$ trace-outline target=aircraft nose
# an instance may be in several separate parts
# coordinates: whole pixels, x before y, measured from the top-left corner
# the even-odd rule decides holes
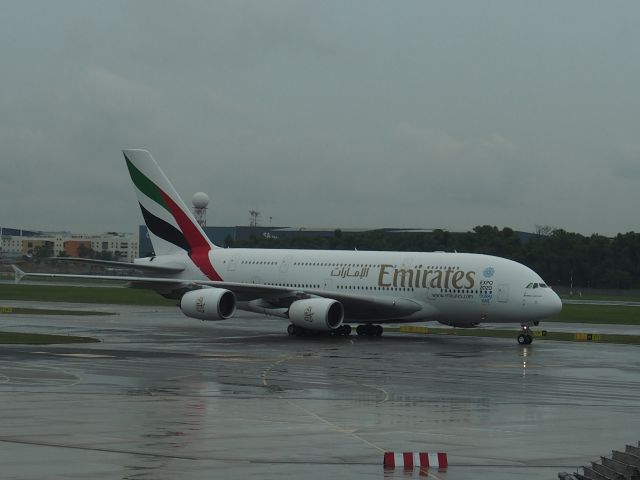
[[[559,296],[555,292],[551,291],[548,297],[546,306],[548,311],[548,317],[552,317],[557,315],[561,313],[562,307],[562,302]]]

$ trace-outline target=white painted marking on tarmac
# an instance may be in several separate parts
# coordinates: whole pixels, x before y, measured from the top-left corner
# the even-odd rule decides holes
[[[292,406],[301,410],[304,412],[329,426],[336,431],[350,436],[374,448],[383,453],[387,450],[374,444],[354,433],[354,431],[345,429],[313,412],[292,401],[281,396],[278,396],[278,398],[287,402]],[[279,360],[263,371],[261,378],[263,386],[267,387],[269,386],[268,377],[273,368],[289,360],[296,358],[307,358],[311,355],[308,354],[303,356],[297,355],[288,356]]]
[[[275,362],[270,366],[266,369],[263,372],[261,376],[262,383],[265,387],[269,386],[268,381],[268,376],[273,368],[282,363],[291,359],[295,358],[295,356],[288,356],[286,357],[281,359]]]
[[[283,397],[278,397],[284,400],[291,405],[301,410],[311,416],[319,420],[332,428],[339,433],[343,433],[352,437],[376,449],[380,452],[384,453],[387,450],[378,446],[358,435],[352,430],[347,430],[313,412],[303,407],[288,399],[284,399]]]
[[[442,478],[438,476],[429,469],[427,469],[428,475],[432,477],[436,480],[442,480]]]
[[[177,376],[173,377],[170,377],[165,380],[169,381],[173,381],[182,380],[187,378],[191,378],[199,376],[201,376],[201,373],[199,372],[197,373],[193,373],[182,375]]]
[[[221,354],[215,353],[199,353],[194,355],[195,357],[207,359],[211,360],[234,361],[264,361],[264,358],[252,356],[241,354],[229,354],[225,353]]]
[[[78,353],[56,353],[58,354],[54,354],[54,355],[66,357],[81,358],[116,358],[112,355],[100,354]]]
[[[384,394],[384,399],[376,403],[380,404],[388,401],[390,397],[389,393],[383,388],[375,385],[361,384],[362,386],[380,391]]]

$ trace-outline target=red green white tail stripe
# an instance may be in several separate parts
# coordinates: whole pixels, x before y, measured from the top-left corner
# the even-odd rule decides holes
[[[153,244],[156,255],[174,253],[181,250],[186,251],[196,266],[211,280],[218,280],[222,279],[213,266],[209,257],[209,253],[214,246],[209,240],[156,162],[146,150],[124,150],[123,152],[129,173],[134,184],[139,204]]]

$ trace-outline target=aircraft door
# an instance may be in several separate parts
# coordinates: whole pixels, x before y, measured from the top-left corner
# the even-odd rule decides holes
[[[325,278],[323,282],[324,289],[330,291],[335,290],[335,288],[334,279],[330,277],[326,278]]]
[[[236,270],[237,260],[236,256],[234,255],[232,255],[229,261],[227,266],[227,270],[231,272]]]
[[[497,287],[497,301],[500,302],[504,303],[508,302],[509,298],[509,285],[507,284],[499,284]]]
[[[291,255],[287,255],[280,260],[279,271],[282,275],[288,272],[292,257]]]

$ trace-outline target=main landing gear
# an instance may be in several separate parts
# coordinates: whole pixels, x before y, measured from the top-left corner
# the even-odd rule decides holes
[[[334,336],[349,336],[352,332],[352,327],[347,324],[342,325],[336,329],[328,331],[311,330],[292,324],[288,324],[287,331],[288,335],[293,336],[327,335]],[[381,325],[365,324],[357,325],[356,332],[358,336],[380,337],[383,333],[383,328]]]
[[[375,336],[380,337],[383,332],[383,327],[380,325],[367,324],[363,324],[356,327],[356,332],[358,336]]]
[[[328,331],[324,331],[312,330],[297,326],[293,324],[289,324],[287,328],[287,333],[291,336],[318,335],[324,335],[328,334],[331,336],[348,336],[352,333],[352,329],[350,325],[342,325],[336,329]]]
[[[517,340],[520,345],[527,345],[531,344],[533,340],[533,336],[531,331],[529,325],[522,325],[522,329],[520,334],[518,335]]]

